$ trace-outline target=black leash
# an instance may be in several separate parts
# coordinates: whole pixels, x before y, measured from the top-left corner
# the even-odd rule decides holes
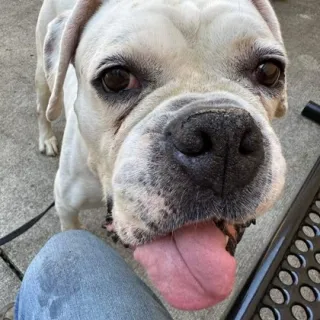
[[[7,235],[1,238],[0,239],[0,246],[2,246],[18,237],[24,233],[28,230],[40,220],[55,204],[53,201],[45,210],[35,217],[17,229],[13,231]]]

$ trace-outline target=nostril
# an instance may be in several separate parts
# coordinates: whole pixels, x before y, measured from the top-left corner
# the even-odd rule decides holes
[[[194,133],[190,138],[190,143],[188,147],[185,145],[182,151],[180,147],[180,151],[184,154],[189,157],[195,157],[206,153],[212,150],[212,142],[210,137],[207,133],[202,131],[197,131],[199,132],[194,132]]]
[[[208,152],[212,150],[212,142],[209,133],[199,129],[197,130],[187,130],[189,131],[181,130],[177,130],[175,133],[169,130],[165,133],[166,137],[174,146],[177,150],[186,156],[191,157],[195,157],[203,154]]]
[[[200,132],[200,134],[202,141],[202,147],[198,154],[203,154],[212,150],[213,146],[212,145],[212,141],[208,133],[204,132]]]
[[[259,147],[258,143],[255,138],[255,133],[250,129],[249,129],[245,131],[240,142],[239,149],[239,153],[242,155],[249,155],[255,152]]]

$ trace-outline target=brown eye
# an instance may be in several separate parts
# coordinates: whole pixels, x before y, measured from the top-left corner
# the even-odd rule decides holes
[[[259,83],[266,86],[271,87],[276,85],[279,79],[281,74],[281,70],[280,69],[277,65],[272,62],[266,62],[262,64],[257,67],[256,72],[256,78]]]
[[[139,87],[139,83],[137,79],[131,74],[129,72],[122,68],[113,68],[106,71],[102,78],[102,83],[105,90],[109,92],[118,92]]]

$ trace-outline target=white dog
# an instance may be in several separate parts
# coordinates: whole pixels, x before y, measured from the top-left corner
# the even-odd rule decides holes
[[[246,223],[270,208],[279,196],[284,185],[285,163],[278,140],[270,124],[272,119],[283,115],[287,108],[285,70],[287,61],[278,21],[268,0],[105,0],[45,0],[40,13],[36,34],[38,59],[36,77],[38,120],[40,133],[39,146],[41,152],[51,156],[58,154],[58,146],[50,122],[58,118],[64,106],[67,119],[54,191],[56,206],[63,230],[79,228],[78,214],[80,210],[104,205],[108,201],[113,201],[113,228],[123,242],[135,248],[134,256],[146,269],[151,279],[169,303],[180,309],[201,309],[219,302],[231,292],[235,276],[235,260],[225,247],[231,241],[237,241],[237,225]]]

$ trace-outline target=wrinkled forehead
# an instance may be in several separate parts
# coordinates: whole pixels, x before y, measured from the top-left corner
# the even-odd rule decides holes
[[[222,0],[208,1],[158,0],[148,1],[142,0],[128,1],[107,1],[89,22],[84,31],[77,52],[76,62],[79,58],[82,69],[94,70],[105,59],[113,55],[138,56],[142,59],[148,60],[152,59],[154,63],[165,63],[175,65],[177,59],[187,61],[190,57],[194,64],[211,60],[221,58],[221,52],[235,54],[243,48],[247,48],[261,41],[277,47],[281,50],[282,46],[276,41],[266,23],[250,0]]]

